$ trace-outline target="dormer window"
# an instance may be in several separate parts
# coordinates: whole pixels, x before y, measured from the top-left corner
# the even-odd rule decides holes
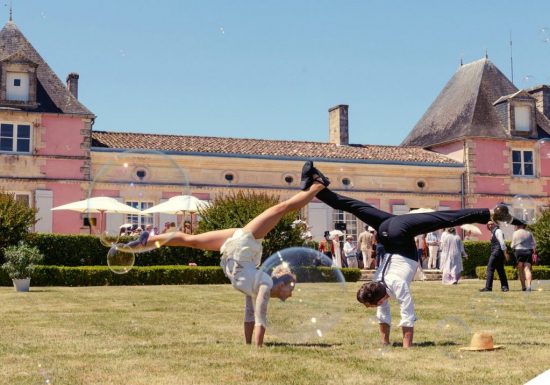
[[[6,80],[7,85],[6,94],[6,99],[10,101],[21,101],[25,102],[29,101],[29,74],[21,72],[8,72],[6,75]]]
[[[531,114],[531,106],[517,105],[514,108],[514,127],[515,131],[520,132],[527,132],[527,133],[531,131],[531,123],[532,119]]]
[[[0,104],[11,107],[22,108],[35,108],[38,106],[36,98],[37,94],[37,64],[30,60],[22,52],[18,52],[0,62]]]

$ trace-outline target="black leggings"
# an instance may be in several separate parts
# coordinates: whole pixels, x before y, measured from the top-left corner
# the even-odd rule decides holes
[[[414,237],[418,235],[423,234],[447,227],[452,227],[468,223],[487,223],[490,219],[490,213],[488,209],[472,208],[474,209],[451,210],[401,215],[397,216],[378,209],[367,203],[335,193],[325,188],[315,196],[332,208],[351,213],[368,225],[374,228],[377,232],[378,239],[384,247],[387,253],[395,253],[417,261],[417,252]]]

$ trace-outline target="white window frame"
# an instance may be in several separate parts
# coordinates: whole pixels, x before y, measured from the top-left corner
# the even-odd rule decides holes
[[[32,150],[33,125],[29,123],[15,122],[9,122],[11,121],[4,122],[0,121],[0,140],[3,140],[9,138],[8,136],[2,136],[1,125],[13,125],[13,133],[11,137],[11,145],[11,150],[4,150],[0,148],[0,153],[19,153],[30,154]],[[19,138],[19,127],[28,125],[29,129],[29,138]],[[18,149],[18,139],[28,139],[28,151],[23,151]]]
[[[154,225],[154,219],[152,215],[143,215],[125,214],[125,223],[131,223],[135,225],[139,226]],[[125,201],[126,204],[132,207],[140,210],[144,210],[154,206],[154,202],[150,201]]]
[[[27,198],[27,203],[28,203],[27,207],[32,208],[33,206],[32,200],[32,196],[31,192],[21,191],[12,191],[7,193],[12,194],[13,194],[16,201],[18,201],[18,199],[17,198],[21,196],[26,196]]]
[[[346,224],[346,229],[345,233],[353,235],[356,240],[359,233],[359,230],[357,217],[347,212],[340,210],[334,209],[332,215],[333,218],[332,223],[332,228],[335,229],[336,223],[342,222]]]
[[[397,215],[401,215],[408,214],[410,211],[410,209],[408,205],[402,204],[393,204],[392,207],[392,214]]]
[[[512,149],[511,156],[511,162],[512,166],[511,168],[512,176],[517,177],[524,177],[531,178],[535,177],[535,171],[534,152],[533,150],[523,149]],[[531,155],[532,174],[525,174],[525,167],[526,163],[524,160],[524,154],[528,152],[532,154]],[[514,162],[513,156],[514,152],[520,152],[520,162]],[[516,174],[514,171],[514,165],[519,163],[521,167],[520,169],[520,173]]]

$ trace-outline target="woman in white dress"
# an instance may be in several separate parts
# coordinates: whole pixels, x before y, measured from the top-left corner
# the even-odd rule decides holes
[[[149,237],[137,245],[132,245],[135,251],[150,249],[156,244],[189,247],[206,250],[220,251],[222,255],[221,264],[225,274],[230,280],[234,288],[246,295],[244,326],[245,342],[250,345],[254,334],[256,347],[262,346],[267,322],[267,307],[269,299],[275,297],[284,301],[292,295],[296,278],[290,269],[280,266],[274,269],[271,277],[264,272],[257,269],[261,262],[263,237],[274,228],[281,218],[289,212],[300,209],[313,199],[318,192],[329,185],[329,180],[323,176],[315,176],[302,185],[303,190],[287,200],[269,208],[253,219],[244,228],[234,228],[197,234],[188,234],[180,231],[170,234],[161,234]],[[118,245],[114,245],[110,252],[116,252]]]
[[[451,228],[447,229],[448,234],[442,243],[442,255],[444,255],[443,261],[441,266],[442,274],[442,284],[457,284],[460,278],[463,267],[462,257],[467,258],[462,240],[456,233],[455,228]]]

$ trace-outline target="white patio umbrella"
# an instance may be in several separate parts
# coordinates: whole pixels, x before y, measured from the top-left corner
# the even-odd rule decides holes
[[[472,224],[464,224],[460,226],[463,230],[468,232],[468,230],[471,234],[480,235],[482,234],[482,231],[476,226]]]
[[[179,214],[187,212],[197,212],[200,207],[206,207],[208,204],[208,202],[199,199],[193,196],[187,195],[178,195],[173,197],[166,201],[142,211],[143,214],[161,213],[168,214]]]
[[[99,227],[102,232],[103,229],[103,217],[105,213],[133,214],[137,215],[141,214],[141,211],[123,203],[111,197],[105,197],[101,196],[99,197],[94,197],[70,203],[52,208],[51,210],[69,210],[84,213],[100,213],[100,222],[101,222]]]
[[[190,195],[178,195],[170,198],[166,201],[142,211],[143,214],[161,213],[166,214],[171,214],[175,215],[182,214],[184,215],[188,212],[192,214],[197,212],[201,208],[208,206],[209,202],[202,200]]]

